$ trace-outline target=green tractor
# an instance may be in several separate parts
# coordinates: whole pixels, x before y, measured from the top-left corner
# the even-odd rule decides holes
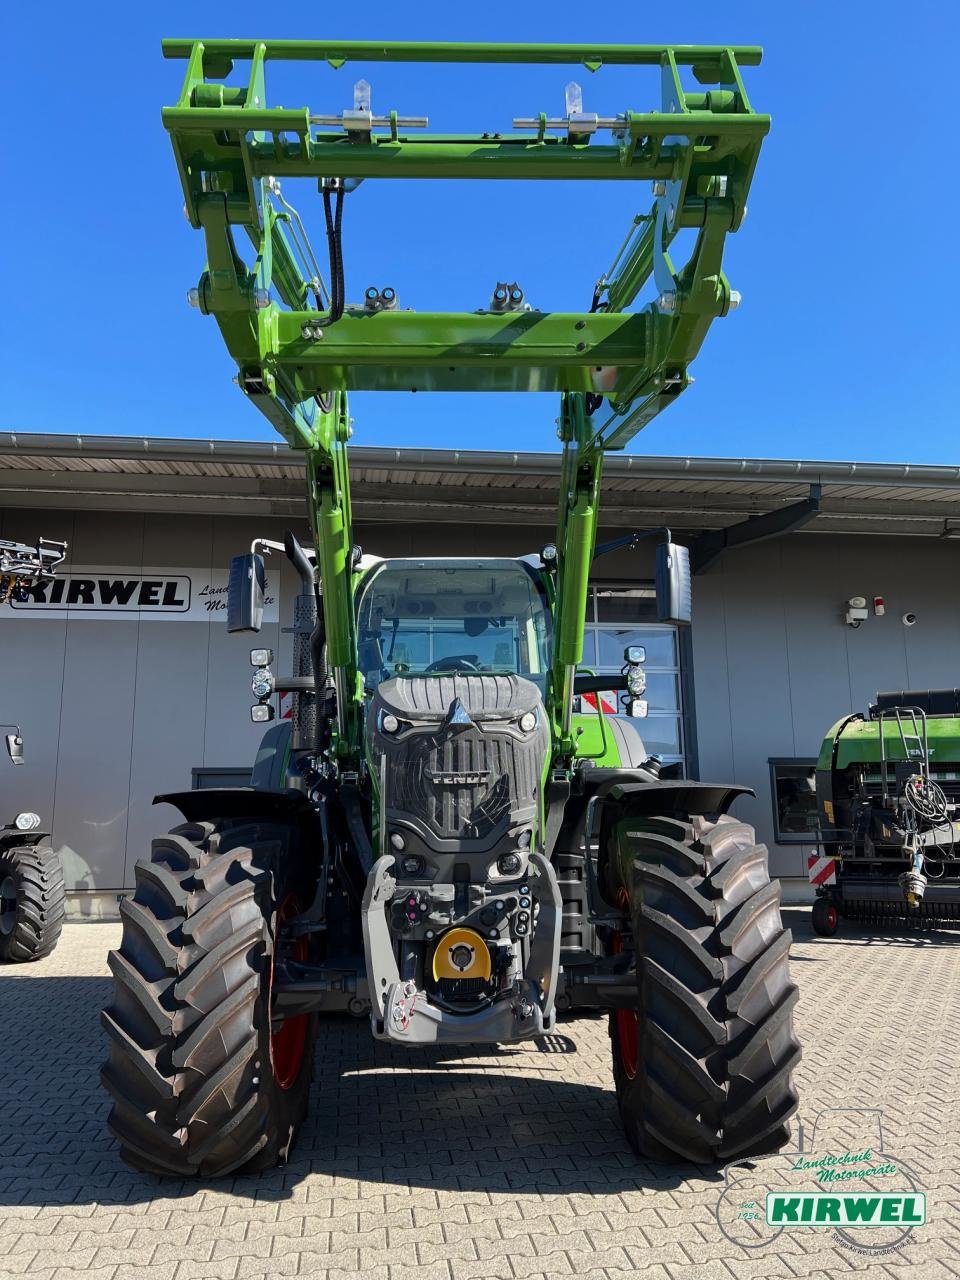
[[[62,929],[65,902],[64,879],[61,856],[51,847],[49,833],[43,830],[41,816],[31,811],[20,811],[10,823],[0,824],[0,962],[23,962],[41,959],[54,950]],[[34,545],[0,539],[0,605],[23,602],[33,584],[52,580],[56,567],[65,559],[66,543],[42,538]],[[13,766],[24,764],[24,739],[19,724],[5,724],[0,727],[14,731],[5,734],[6,751]]]
[[[267,726],[250,787],[163,795],[185,818],[136,867],[136,890],[122,904],[123,942],[110,957],[116,993],[103,1018],[111,1046],[102,1079],[113,1100],[110,1123],[126,1161],[149,1173],[210,1176],[269,1167],[286,1158],[307,1109],[319,1014],[345,1012],[368,1020],[374,1038],[406,1047],[512,1043],[546,1035],[564,1010],[608,1013],[616,1094],[628,1141],[647,1159],[707,1163],[780,1149],[796,1106],[789,945],[763,845],[728,809],[746,787],[689,780],[643,749],[640,716],[594,714],[576,705],[612,683],[581,668],[588,582],[596,546],[602,463],[683,390],[708,325],[739,302],[720,267],[725,236],[738,228],[768,118],[751,110],[739,68],[760,61],[757,48],[219,41],[168,41],[164,53],[188,61],[181,99],[164,113],[181,174],[189,222],[206,235],[207,267],[189,300],[218,321],[246,395],[305,457],[313,546],[260,541],[230,564],[229,629],[256,633],[262,621],[267,554],[283,552],[298,571],[292,675],[275,674],[270,649],[253,649],[253,721]],[[655,193],[584,312],[539,313],[518,284],[497,283],[488,305],[468,314],[400,311],[394,289],[370,286],[356,304],[346,300],[341,232],[344,203],[362,179],[431,178],[650,180]],[[551,390],[560,394],[561,484],[555,541],[523,557],[377,559],[353,540],[346,442],[352,431],[346,396],[350,390]],[[352,106],[335,115],[266,107],[265,64],[278,59],[342,65],[368,61],[654,66],[663,85],[660,110],[603,116],[584,111],[579,87],[567,85],[566,115],[515,120],[516,134],[420,134],[423,118],[373,114],[367,81],[356,83]],[[689,558],[665,529],[618,540],[655,539],[659,616],[682,627],[690,622]],[[313,177],[324,197],[330,280],[325,283],[280,179]],[[643,649],[627,650],[618,686],[630,712],[644,695]],[[695,229],[689,261],[675,269],[668,248],[679,230]],[[276,693],[292,695],[292,721],[273,724]],[[257,254],[248,267],[233,236],[243,227]],[[649,278],[658,296],[636,312],[628,308]]]
[[[813,927],[820,936],[834,936],[842,917],[877,925],[902,923],[944,927],[960,923],[960,812],[960,689],[879,693],[865,716],[856,713],[842,718],[825,736],[816,768],[817,814],[823,853],[823,883],[819,885],[813,911]]]

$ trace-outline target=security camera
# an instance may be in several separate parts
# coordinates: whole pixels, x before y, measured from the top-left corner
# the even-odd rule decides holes
[[[910,627],[915,626],[918,620],[917,615],[913,612],[907,612],[902,615],[903,625]]]

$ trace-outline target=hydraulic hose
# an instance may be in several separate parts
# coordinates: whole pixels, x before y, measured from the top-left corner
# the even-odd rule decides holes
[[[326,323],[334,323],[342,317],[345,303],[345,290],[342,245],[342,219],[344,192],[341,188],[337,188],[335,210],[330,188],[324,187],[322,194],[327,237],[328,243],[331,297],[329,314]]]

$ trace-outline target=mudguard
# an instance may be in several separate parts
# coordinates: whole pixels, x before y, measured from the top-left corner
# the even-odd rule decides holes
[[[0,832],[0,853],[9,848],[17,847],[19,848],[33,846],[50,837],[50,833],[43,830],[20,831],[14,828],[2,828]]]
[[[237,788],[212,788],[160,794],[154,797],[154,804],[165,803],[177,808],[187,821],[198,821],[212,818],[246,818],[268,820],[294,820],[313,810],[304,793],[293,790],[268,790],[252,787]]]

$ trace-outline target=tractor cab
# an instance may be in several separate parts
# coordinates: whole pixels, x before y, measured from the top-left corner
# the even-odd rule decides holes
[[[528,561],[492,558],[382,560],[362,581],[357,595],[358,666],[368,693],[391,678],[463,675],[517,675],[535,684],[543,697],[551,658],[552,623],[547,583]]]

